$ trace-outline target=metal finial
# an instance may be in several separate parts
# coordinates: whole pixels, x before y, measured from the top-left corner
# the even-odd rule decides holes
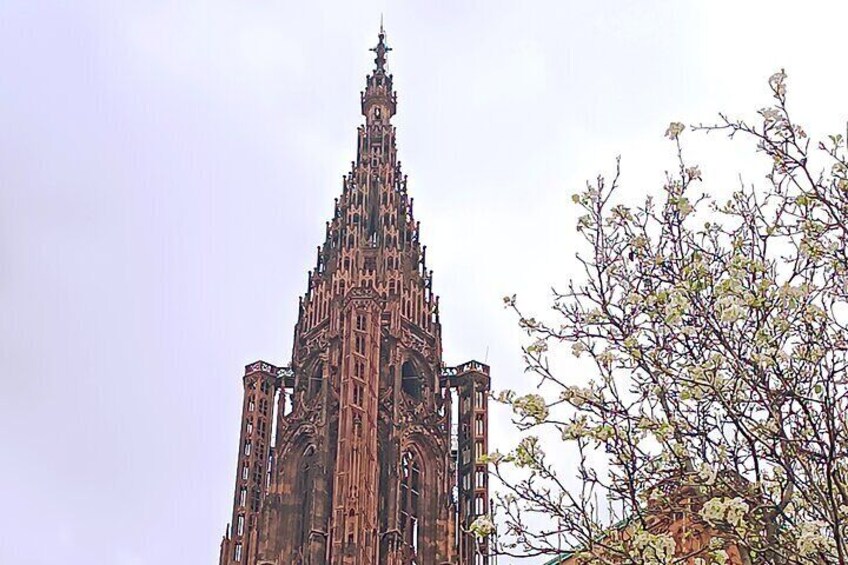
[[[384,70],[386,59],[386,55],[391,49],[385,42],[385,33],[383,25],[383,19],[381,13],[381,20],[380,31],[378,37],[378,45],[370,50],[376,53],[375,63],[377,70],[381,71]]]

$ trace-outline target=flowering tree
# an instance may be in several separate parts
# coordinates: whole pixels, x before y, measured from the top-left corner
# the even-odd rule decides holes
[[[586,246],[578,256],[585,275],[555,295],[556,324],[525,316],[514,297],[504,298],[531,339],[524,351],[527,368],[541,378],[539,394],[502,393],[496,398],[512,406],[525,437],[511,453],[485,456],[501,485],[498,497],[498,553],[514,555],[556,554],[562,546],[575,547],[583,563],[703,563],[848,564],[848,255],[848,168],[844,138],[838,134],[812,148],[806,133],[790,117],[786,103],[786,75],[781,70],[768,81],[775,102],[751,122],[721,116],[718,124],[691,128],[751,140],[772,165],[763,188],[740,187],[725,204],[697,192],[702,172],[683,158],[680,123],[672,123],[665,134],[677,148],[678,168],[668,175],[660,202],[649,197],[636,209],[614,204],[620,178],[600,179],[572,199],[583,211],[577,226]],[[709,544],[686,544],[657,527],[659,515],[684,515],[711,532]],[[555,345],[564,343],[591,365],[592,380],[578,384],[550,367]],[[555,468],[551,446],[538,438],[548,427],[576,453],[567,477]],[[486,518],[475,527],[480,536],[491,535],[495,526]]]

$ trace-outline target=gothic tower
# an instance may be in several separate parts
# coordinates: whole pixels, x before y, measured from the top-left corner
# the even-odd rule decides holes
[[[474,360],[453,368],[443,365],[438,303],[410,197],[397,155],[396,132],[391,122],[398,102],[385,62],[389,49],[381,28],[373,72],[367,78],[360,105],[366,122],[357,131],[357,158],[343,182],[323,244],[318,249],[315,269],[309,273],[306,293],[300,300],[290,365],[279,368],[261,361],[246,366],[240,440],[232,519],[221,546],[220,565],[384,565],[487,565],[487,548],[466,531],[477,515],[488,514],[488,475],[477,458],[487,451],[487,408],[490,368]]]

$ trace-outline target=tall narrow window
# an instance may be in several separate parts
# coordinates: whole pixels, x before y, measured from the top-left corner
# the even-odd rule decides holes
[[[240,490],[239,499],[239,505],[243,508],[246,504],[247,489],[243,486]]]
[[[475,514],[479,516],[485,514],[485,501],[483,496],[478,494],[475,498]]]
[[[238,542],[235,546],[234,550],[234,554],[233,558],[235,562],[240,562],[242,557],[242,544]]]
[[[242,536],[244,532],[244,515],[239,515],[237,519],[237,534],[238,536]]]
[[[348,529],[347,538],[347,543],[350,545],[355,544],[356,523],[355,517],[356,518],[355,512],[352,508],[348,514],[348,518],[347,525]]]
[[[302,494],[299,521],[299,529],[295,532],[298,547],[300,551],[306,552],[306,544],[308,544],[311,528],[310,519],[313,513],[314,500],[315,462],[315,447],[309,446],[304,452],[300,467],[300,473],[297,479],[298,492]]]
[[[310,398],[314,397],[318,392],[320,390],[323,379],[323,363],[318,363],[308,380],[307,393],[307,397]]]
[[[417,460],[412,453],[407,452],[402,458],[401,507],[400,515],[401,521],[401,528],[405,542],[416,555],[418,551],[418,532],[420,520],[420,502],[421,476],[420,467]]]
[[[476,472],[476,486],[479,490],[479,488],[484,488],[485,486],[485,477],[486,473],[484,471],[478,470]]]

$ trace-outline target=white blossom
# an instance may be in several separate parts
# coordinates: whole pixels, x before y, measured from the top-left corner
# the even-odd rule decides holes
[[[585,345],[581,342],[574,342],[571,347],[572,353],[575,357],[580,357],[587,349]]]
[[[642,530],[636,532],[633,538],[633,545],[642,559],[645,565],[652,565],[669,564],[673,562],[676,549],[676,543],[671,534],[665,533],[655,534]]]
[[[478,539],[483,539],[487,538],[495,532],[495,525],[491,518],[487,515],[480,515],[473,521],[469,527],[469,531]]]
[[[750,507],[745,501],[738,497],[731,498],[723,497],[715,497],[706,502],[700,512],[700,514],[707,522],[715,524],[724,521],[735,527],[740,526],[743,520],[749,511]]]
[[[529,394],[516,399],[512,402],[513,410],[523,418],[528,418],[533,419],[536,423],[540,423],[548,418],[549,410],[543,397],[537,394]]]
[[[677,122],[671,122],[668,127],[665,133],[666,137],[673,140],[677,139],[679,135],[683,132],[685,128],[684,124]]]

